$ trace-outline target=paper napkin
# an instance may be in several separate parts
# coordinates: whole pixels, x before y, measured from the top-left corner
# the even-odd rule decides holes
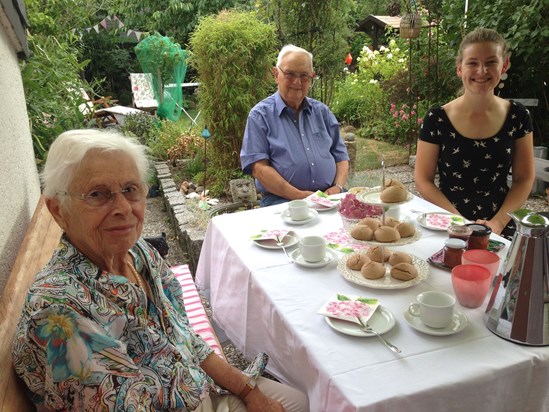
[[[359,297],[361,296],[350,296],[339,294],[337,294],[337,298],[329,301],[323,305],[321,309],[316,313],[326,316],[352,322],[359,324],[358,317],[365,323],[369,320],[379,305],[378,299]]]
[[[328,195],[325,193],[319,190],[308,197],[307,199],[312,202],[326,207],[331,207],[338,203],[337,201],[330,199]]]
[[[456,215],[440,214],[436,213],[426,214],[426,226],[429,227],[439,229],[444,229],[448,228],[451,224],[461,224],[461,225],[465,224],[465,220],[463,217]]]
[[[272,229],[268,230],[264,229],[265,230],[262,230],[257,234],[252,235],[251,238],[253,240],[268,240],[273,239],[277,241],[279,241],[285,237],[290,231],[288,230],[284,230]]]

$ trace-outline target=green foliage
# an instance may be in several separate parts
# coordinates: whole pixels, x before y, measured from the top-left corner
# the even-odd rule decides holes
[[[276,26],[278,39],[282,45],[291,43],[306,49],[314,55],[314,66],[318,76],[312,91],[310,94],[329,105],[333,95],[335,80],[341,76],[345,58],[349,50],[348,39],[355,24],[354,13],[355,0],[280,0],[276,2],[262,0],[256,2],[262,15]]]
[[[187,44],[191,33],[195,30],[200,18],[215,14],[222,10],[236,8],[242,9],[249,8],[251,1],[245,0],[180,0],[176,1],[170,0],[113,0],[112,12],[118,13],[124,16],[125,24],[133,29],[161,33],[166,36],[173,38],[181,44]]]
[[[38,159],[45,159],[48,148],[58,135],[66,130],[82,127],[85,119],[78,107],[83,101],[77,90],[83,85],[78,74],[88,62],[78,62],[78,50],[73,43],[63,42],[52,36],[37,36],[29,36],[29,48],[32,54],[31,58],[21,64],[21,70],[35,154]]]
[[[212,136],[208,142],[208,151],[209,163],[212,167],[212,173],[207,173],[215,183],[207,185],[217,189],[225,186],[228,177],[232,177],[240,169],[239,154],[247,117],[251,108],[271,91],[272,81],[271,69],[275,58],[276,46],[274,27],[260,22],[253,12],[222,11],[219,15],[203,18],[191,38],[192,53],[189,62],[197,69],[200,83],[199,104],[202,111],[202,117]]]
[[[125,117],[122,129],[123,133],[127,135],[131,135],[136,137],[144,144],[154,141],[159,125],[158,119],[148,114],[132,114]]]

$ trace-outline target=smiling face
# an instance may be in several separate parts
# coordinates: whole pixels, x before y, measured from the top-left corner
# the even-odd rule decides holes
[[[507,70],[508,64],[508,59],[503,58],[503,53],[502,46],[493,42],[479,42],[470,44],[463,49],[462,58],[457,67],[457,74],[461,79],[466,91],[476,94],[482,94],[492,92],[498,85],[502,74]]]
[[[293,109],[298,111],[312,84],[312,80],[304,80],[298,76],[295,78],[287,78],[282,71],[287,73],[302,74],[307,74],[312,77],[314,74],[310,57],[307,53],[289,52],[282,59],[279,65],[280,69],[276,67],[273,69],[274,75],[280,95],[286,104]]]
[[[145,212],[145,197],[137,201],[129,201],[121,193],[117,193],[112,200],[101,206],[92,206],[77,196],[68,196],[62,204],[58,198],[49,199],[48,207],[62,228],[73,245],[101,268],[106,269],[109,265],[104,263],[117,258],[124,258],[130,248],[136,243],[142,232]],[[67,191],[72,194],[88,194],[96,190],[119,191],[132,183],[140,184],[142,180],[135,163],[129,155],[119,152],[104,152],[100,153],[92,151],[85,156],[75,172],[72,182]]]

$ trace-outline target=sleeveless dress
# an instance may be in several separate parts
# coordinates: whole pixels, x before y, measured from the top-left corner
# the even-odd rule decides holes
[[[419,139],[440,146],[440,150],[438,162],[439,187],[441,191],[464,217],[470,220],[483,219],[491,219],[497,212],[501,206],[509,189],[507,182],[507,177],[511,167],[513,155],[514,142],[533,131],[532,121],[529,111],[520,103],[511,101],[511,105],[503,126],[495,135],[482,139],[472,139],[462,136],[453,126],[443,108],[439,106],[430,109],[423,119]]]

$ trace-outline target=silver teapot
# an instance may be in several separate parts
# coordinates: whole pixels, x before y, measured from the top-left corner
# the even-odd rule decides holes
[[[549,344],[549,212],[531,212],[525,208],[508,214],[513,218],[517,228],[513,238],[501,272],[495,279],[494,288],[485,313],[485,323],[488,329],[498,336],[516,343],[537,346],[545,346]]]

